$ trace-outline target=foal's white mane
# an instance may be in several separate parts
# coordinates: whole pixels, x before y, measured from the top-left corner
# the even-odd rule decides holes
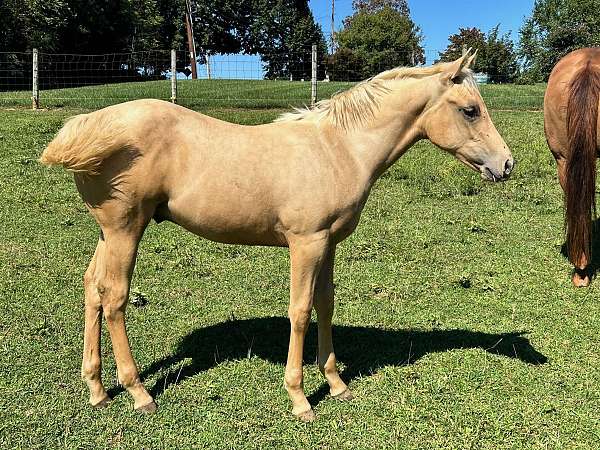
[[[335,94],[329,99],[319,101],[313,107],[297,108],[292,112],[284,113],[274,121],[279,122],[289,122],[305,120],[318,122],[325,119],[333,125],[347,130],[363,126],[371,120],[380,105],[381,98],[393,90],[391,82],[412,79],[419,79],[439,74],[445,71],[450,63],[441,63],[432,66],[424,67],[399,67],[385,71],[371,78],[361,82],[349,89]],[[462,69],[462,83],[477,90],[477,84],[470,69]],[[394,87],[398,86],[397,82]]]

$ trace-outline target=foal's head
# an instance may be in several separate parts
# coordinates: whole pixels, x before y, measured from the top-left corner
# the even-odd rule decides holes
[[[435,77],[436,91],[440,94],[434,97],[432,103],[426,110],[421,118],[421,126],[428,139],[439,147],[447,151],[469,167],[481,173],[482,178],[492,181],[501,181],[507,179],[513,169],[514,161],[510,151],[491,120],[484,102],[469,68],[473,63],[476,56],[468,53],[460,59],[443,65],[439,74]]]

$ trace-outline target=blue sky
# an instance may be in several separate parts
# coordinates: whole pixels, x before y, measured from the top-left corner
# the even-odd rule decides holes
[[[412,18],[421,28],[424,36],[424,44],[428,59],[427,63],[431,63],[430,56],[446,47],[448,43],[448,36],[457,32],[459,27],[477,27],[486,32],[499,23],[501,34],[511,31],[513,40],[518,41],[518,32],[526,16],[530,15],[535,0],[408,0]],[[316,20],[320,23],[324,32],[328,34],[330,30],[331,0],[311,0],[309,3]],[[335,0],[335,20],[336,30],[339,30],[345,17],[352,14],[352,0]]]

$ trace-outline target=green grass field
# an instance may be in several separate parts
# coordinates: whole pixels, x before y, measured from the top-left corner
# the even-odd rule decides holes
[[[143,238],[132,287],[148,299],[147,306],[128,309],[128,327],[134,354],[147,385],[158,401],[160,411],[148,417],[134,413],[130,397],[118,389],[108,333],[103,332],[104,379],[115,398],[108,408],[94,411],[87,406],[87,391],[80,377],[83,318],[82,275],[93,252],[99,231],[83,207],[68,172],[41,167],[35,160],[66,118],[80,110],[68,108],[37,111],[0,109],[0,444],[4,448],[295,448],[528,449],[597,449],[600,441],[600,338],[600,283],[596,280],[589,289],[577,290],[570,285],[570,266],[562,254],[562,196],[544,137],[541,112],[492,111],[493,119],[519,162],[513,177],[505,184],[490,184],[426,142],[419,143],[377,182],[356,233],[340,245],[336,265],[336,304],[334,339],[343,374],[357,398],[344,404],[330,399],[316,364],[316,326],[308,334],[305,358],[305,389],[319,417],[307,425],[294,419],[282,381],[287,348],[288,255],[284,249],[218,245],[196,237],[171,224],[151,225]],[[217,103],[201,110],[224,119],[251,125],[272,120],[281,110],[219,108]],[[518,87],[503,86],[505,104],[518,100]],[[110,98],[110,90],[89,89]]]

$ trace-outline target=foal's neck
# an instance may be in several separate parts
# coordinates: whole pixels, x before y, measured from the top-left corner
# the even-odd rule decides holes
[[[356,130],[341,132],[340,136],[363,170],[370,183],[374,183],[385,171],[415,143],[426,136],[420,126],[419,118],[425,113],[430,99],[428,95],[422,95],[423,89],[407,89],[402,91],[389,93],[395,98],[384,99],[379,110],[369,124]]]
[[[414,144],[425,137],[419,123],[419,119],[424,111],[428,99],[424,99],[422,103],[418,102],[410,102],[411,108],[393,111],[388,108],[382,108],[371,123],[366,127],[341,134],[340,137],[362,168],[370,183],[373,183]]]

